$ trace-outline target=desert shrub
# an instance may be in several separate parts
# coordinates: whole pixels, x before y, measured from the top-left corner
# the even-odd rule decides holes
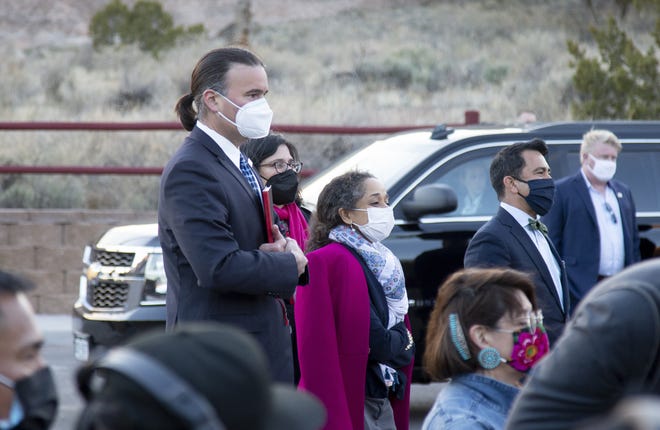
[[[573,114],[578,118],[643,119],[657,119],[660,115],[660,74],[658,70],[658,60],[653,47],[649,48],[645,54],[639,50],[625,32],[619,28],[614,18],[610,18],[606,27],[602,29],[591,27],[591,32],[598,46],[599,57],[589,57],[576,41],[568,40],[568,50],[574,59],[570,65],[576,69],[573,78],[576,99],[572,105]],[[660,18],[656,27],[656,45],[660,47]]]
[[[0,207],[11,208],[74,208],[85,207],[83,198],[84,192],[80,178],[66,177],[59,178],[49,175],[44,176],[16,175],[9,175],[16,177],[7,188],[3,188],[0,192]]]
[[[408,89],[414,86],[434,91],[440,87],[437,81],[438,74],[436,57],[430,50],[415,48],[403,48],[369,60],[365,60],[356,65],[355,73],[362,81],[387,87],[402,89]]]
[[[172,48],[178,40],[194,37],[204,33],[204,28],[201,23],[187,28],[180,26],[175,27],[172,16],[163,10],[161,4],[155,1],[143,0],[138,0],[131,10],[119,0],[114,0],[93,16],[89,26],[89,32],[95,48],[99,49],[105,46],[117,46],[135,43],[142,51],[151,53],[156,58],[162,51]]]
[[[113,0],[103,9],[94,15],[90,23],[89,30],[93,45],[97,49],[103,46],[110,46],[119,45],[122,41],[122,35],[126,34],[126,29],[130,12],[129,8],[119,0]]]
[[[484,78],[487,82],[492,84],[499,85],[503,82],[506,77],[508,73],[508,66],[502,66],[494,65],[496,66],[491,66],[486,69],[484,73]]]
[[[147,88],[143,87],[132,91],[120,90],[118,94],[111,99],[111,105],[119,111],[127,111],[149,104],[152,99],[152,92]]]

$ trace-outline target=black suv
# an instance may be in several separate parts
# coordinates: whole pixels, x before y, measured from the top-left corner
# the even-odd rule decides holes
[[[629,121],[534,124],[524,127],[487,127],[481,126],[450,129],[440,126],[431,131],[402,133],[373,143],[346,157],[304,183],[303,190],[304,206],[313,211],[319,191],[335,176],[355,168],[371,172],[386,185],[397,224],[385,243],[398,257],[404,268],[410,306],[409,313],[417,346],[415,381],[425,381],[420,367],[426,324],[438,287],[447,276],[462,267],[463,256],[469,240],[480,226],[496,212],[499,203],[488,182],[489,192],[486,203],[468,210],[463,203],[466,193],[460,188],[465,170],[481,170],[488,181],[488,167],[493,155],[505,145],[541,137],[551,148],[547,158],[555,180],[574,173],[579,169],[579,147],[582,135],[591,128],[603,128],[615,132],[624,146],[619,158],[616,178],[631,186],[636,204],[643,259],[660,255],[660,121],[637,122]],[[154,314],[158,307],[158,324],[165,320],[165,313],[161,295],[164,280],[157,242],[155,225],[129,227],[138,234],[150,231],[152,235],[143,234],[145,249],[138,245],[139,251],[124,249],[116,243],[109,243],[106,237],[91,248],[81,283],[81,296],[74,308],[75,334],[80,352],[86,348],[115,343],[142,326],[155,323]],[[121,254],[125,252],[135,253],[130,263],[113,270],[96,257],[106,252]],[[97,288],[102,288],[105,295],[112,291],[112,281],[127,286],[126,293],[109,308],[105,302],[96,302]],[[145,257],[143,253],[148,247],[155,256]],[[157,268],[161,273],[148,272],[148,268]]]

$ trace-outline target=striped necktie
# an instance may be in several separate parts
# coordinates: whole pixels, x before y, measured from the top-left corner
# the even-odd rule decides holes
[[[252,170],[249,165],[246,157],[242,153],[240,156],[240,164],[239,162],[241,172],[255,193],[259,196],[260,194],[260,188],[257,182]]]

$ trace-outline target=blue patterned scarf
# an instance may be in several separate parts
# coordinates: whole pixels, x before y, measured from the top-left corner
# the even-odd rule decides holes
[[[365,261],[368,267],[376,277],[383,288],[388,307],[388,329],[403,320],[408,311],[408,300],[403,271],[399,260],[390,250],[379,242],[370,242],[352,228],[343,224],[332,229],[329,234],[330,239],[355,249]],[[391,388],[400,382],[396,370],[380,362],[379,364],[385,386]]]
[[[398,322],[402,321],[408,310],[408,302],[403,271],[399,260],[390,250],[379,242],[370,242],[349,226],[343,224],[332,229],[329,235],[330,239],[355,249],[365,261],[368,267],[376,277],[383,288],[389,311],[389,328]]]

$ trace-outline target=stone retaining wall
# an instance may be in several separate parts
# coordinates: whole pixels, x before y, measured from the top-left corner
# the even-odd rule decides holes
[[[81,260],[84,246],[93,242],[110,227],[125,224],[151,223],[156,222],[156,212],[147,212],[80,210],[44,210],[0,209],[0,269],[24,276],[36,284],[37,288],[31,295],[32,303],[38,313],[51,314],[70,313],[77,296],[82,265]]]

